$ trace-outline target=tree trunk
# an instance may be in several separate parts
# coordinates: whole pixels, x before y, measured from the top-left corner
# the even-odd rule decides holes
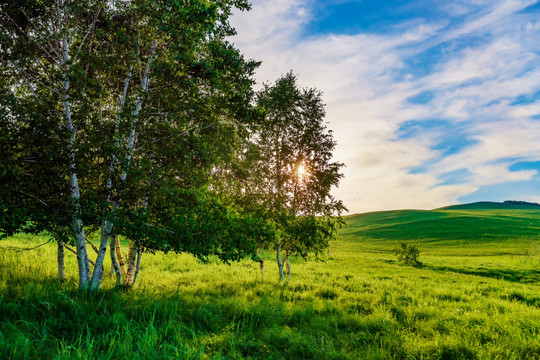
[[[95,263],[92,262],[89,258],[86,246],[86,242],[85,241],[84,248],[84,252],[86,267],[86,275],[87,283],[85,287],[85,289],[88,289],[89,282],[91,277],[90,265],[91,263],[94,267],[95,269]]]
[[[134,286],[137,280],[140,269],[140,265],[142,254],[141,248],[139,245],[137,252],[137,257],[135,274],[133,280],[131,284],[131,286]]]
[[[102,264],[104,260],[108,242],[110,238],[110,243],[112,267],[116,272],[115,266],[118,267],[114,253],[116,246],[112,243],[116,244],[116,239],[112,239],[113,222],[108,218],[114,216],[118,208],[118,201],[113,202],[109,215],[109,207],[111,203],[112,181],[112,176],[117,157],[115,152],[113,152],[109,166],[109,173],[106,185],[107,193],[107,200],[103,212],[103,218],[101,226],[101,231],[100,246],[98,251],[98,255],[96,259],[96,264]],[[123,92],[117,112],[116,121],[114,131],[114,140],[115,146],[118,146],[118,136],[121,113],[127,96],[131,75],[131,67],[125,81]],[[91,288],[96,289],[100,288],[102,274],[95,267],[94,272],[92,277]],[[120,285],[121,283],[121,274],[119,268],[115,275],[117,275],[117,285],[118,283],[118,278],[120,275]]]
[[[148,58],[143,79],[141,84],[142,90],[137,100],[135,110],[133,111],[129,135],[127,145],[126,162],[128,166],[132,158],[136,135],[136,125],[138,116],[142,107],[144,97],[148,91],[149,75],[150,67],[152,59],[156,46],[156,40],[154,40],[151,46],[149,58]],[[93,273],[90,286],[91,290],[96,290],[100,288],[101,284],[101,278],[102,274],[100,268],[103,263],[110,235],[114,225],[113,221],[105,218],[102,222],[101,231],[101,238],[98,257],[96,259],[96,266]],[[113,201],[111,212],[111,218],[113,219],[119,207],[119,200]],[[127,175],[127,171],[126,167],[123,167],[120,176],[120,181],[125,182]],[[127,91],[127,87],[129,83],[130,74],[126,80],[124,91]],[[113,183],[108,181],[107,186]],[[129,282],[130,278],[125,280]]]
[[[75,153],[76,131],[71,118],[71,106],[68,95],[70,85],[70,81],[68,75],[68,64],[70,59],[68,51],[68,44],[67,37],[65,34],[62,43],[63,56],[62,59],[64,96],[63,94],[64,111],[67,128],[70,133],[70,138],[68,148],[68,155],[70,171],[69,175],[70,195],[73,201],[72,226],[76,243],[76,247],[79,275],[79,289],[88,289],[89,275],[90,271],[89,266],[88,255],[86,249],[84,230],[84,226],[80,217],[80,190],[76,170]]]
[[[120,241],[117,237],[116,242],[116,249],[115,247],[116,252],[116,256],[118,260],[120,266],[120,270],[121,270],[123,276],[126,276],[127,274],[124,258],[121,251],[121,246]]]
[[[128,265],[126,279],[125,285],[129,287],[133,285],[136,266],[136,260],[137,254],[139,250],[139,246],[132,240],[130,240],[130,243],[128,257]]]
[[[287,279],[290,280],[291,276],[290,264],[289,259],[289,250],[286,250],[286,255],[285,260],[287,272]]]
[[[122,275],[119,263],[118,262],[116,256],[116,249],[118,240],[117,235],[112,235],[114,236],[111,236],[110,248],[111,262],[111,267],[113,271],[113,272],[116,276],[116,283],[117,287],[122,285]]]
[[[93,272],[90,283],[90,288],[92,291],[99,290],[101,286],[103,271],[103,264],[107,248],[107,246],[112,230],[113,225],[111,221],[105,220],[102,225],[101,230],[101,238],[97,257],[95,263],[96,265]]]
[[[283,264],[281,258],[281,254],[280,243],[278,242],[275,243],[276,249],[276,257],[278,266],[280,281],[284,280]]]
[[[57,261],[58,269],[58,276],[59,278],[62,282],[66,280],[65,269],[65,254],[64,243],[61,239],[57,241],[58,247]]]
[[[264,260],[261,258],[259,258],[260,267],[261,275],[262,280],[264,277]]]

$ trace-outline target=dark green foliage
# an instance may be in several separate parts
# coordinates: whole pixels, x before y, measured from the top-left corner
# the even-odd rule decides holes
[[[394,251],[395,255],[396,255],[399,262],[411,266],[416,267],[420,267],[423,265],[419,260],[419,252],[418,248],[414,245],[408,244],[402,242],[398,244],[398,247]]]
[[[536,203],[532,203],[523,201],[514,201],[508,200],[501,203],[499,202],[491,202],[487,201],[477,202],[465,204],[454,205],[437,209],[440,210],[492,210],[501,209],[512,210],[521,209],[540,210],[540,205]]]
[[[225,262],[236,261],[255,254],[258,237],[272,238],[274,230],[261,220],[239,212],[223,203],[216,195],[208,191],[198,190],[170,189],[166,201],[149,201],[147,211],[123,211],[117,224],[120,233],[126,234],[133,239],[139,239],[144,247],[149,251],[159,250],[166,253],[170,251],[191,253],[204,260],[210,256],[215,255]]]
[[[257,237],[273,237],[267,225],[229,203],[222,202],[210,188],[213,170],[234,157],[236,148],[249,134],[249,128],[257,121],[251,104],[253,96],[253,72],[259,63],[247,60],[226,38],[235,33],[227,21],[233,9],[248,10],[248,2],[240,0],[178,2],[138,0],[109,3],[91,0],[66,1],[2,2],[0,6],[0,66],[3,72],[0,82],[0,183],[0,233],[5,236],[18,232],[37,233],[44,230],[69,243],[75,234],[74,222],[83,224],[87,234],[104,227],[105,220],[112,222],[115,233],[129,238],[148,251],[188,251],[204,259],[214,254],[227,262],[254,254]],[[68,181],[77,178],[80,197],[75,196]],[[71,118],[66,114],[68,101]],[[123,97],[124,84],[128,85]]]
[[[305,258],[309,254],[322,255],[327,246],[329,240],[334,239],[338,228],[343,224],[341,213],[346,210],[342,202],[331,195],[332,188],[337,186],[343,175],[340,171],[344,164],[332,161],[332,153],[336,145],[333,135],[324,122],[325,111],[321,93],[313,88],[300,88],[296,76],[291,71],[281,77],[273,84],[265,84],[263,88],[257,95],[257,105],[262,117],[261,126],[254,132],[251,143],[244,150],[245,163],[249,165],[249,172],[243,180],[243,196],[248,209],[275,226],[278,232],[277,242],[261,243],[262,249],[273,245],[292,255],[299,255]]]
[[[540,207],[540,204],[536,203],[529,202],[523,201],[507,200],[502,203],[506,204],[519,206],[532,207]]]

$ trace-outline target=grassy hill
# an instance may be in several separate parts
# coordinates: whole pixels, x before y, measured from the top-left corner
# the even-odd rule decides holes
[[[341,232],[341,239],[357,242],[362,241],[368,248],[380,250],[401,241],[414,242],[428,251],[437,252],[442,252],[446,254],[461,253],[465,250],[473,248],[483,254],[502,252],[509,253],[515,253],[529,247],[540,238],[540,207],[483,202],[455,206],[428,211],[418,210],[403,210],[376,212],[352,215],[345,218],[348,224]]]
[[[502,203],[498,202],[492,202],[484,201],[482,202],[477,202],[465,204],[454,205],[437,209],[440,210],[493,210],[497,209],[512,210],[520,209],[539,210],[540,212],[540,205],[535,203],[518,202],[506,201]]]

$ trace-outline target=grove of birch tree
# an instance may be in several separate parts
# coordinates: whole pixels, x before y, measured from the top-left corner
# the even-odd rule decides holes
[[[2,5],[0,65],[4,70],[0,98],[2,178],[5,185],[0,194],[3,215],[0,230],[6,235],[19,231],[36,232],[45,230],[55,235],[61,252],[64,243],[74,243],[78,262],[79,285],[81,289],[97,290],[101,285],[106,250],[117,248],[116,235],[130,239],[126,285],[132,285],[136,278],[142,250],[187,251],[202,257],[215,254],[226,260],[235,259],[253,251],[250,234],[262,229],[259,223],[231,210],[206,190],[212,167],[226,158],[250,121],[248,115],[252,93],[252,74],[257,64],[246,60],[225,38],[235,32],[226,22],[233,8],[247,9],[247,2],[235,0],[213,1],[77,1],[58,0],[39,2],[7,2]],[[93,270],[86,244],[86,235],[97,230],[101,235]],[[119,283],[122,275],[115,266]],[[211,230],[204,222],[215,223]]]

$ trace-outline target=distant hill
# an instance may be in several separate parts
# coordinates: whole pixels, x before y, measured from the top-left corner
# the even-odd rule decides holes
[[[420,210],[401,210],[374,212],[348,216],[344,218],[348,225],[340,230],[340,238],[347,241],[362,242],[373,245],[380,242],[414,241],[429,247],[436,246],[446,247],[455,244],[467,244],[483,247],[495,242],[528,243],[532,240],[537,241],[540,237],[540,206],[529,204],[522,204],[487,202],[469,203],[430,211]]]
[[[509,210],[516,209],[523,209],[540,210],[540,204],[522,201],[507,200],[503,202],[489,202],[487,201],[464,204],[454,205],[437,209],[435,210],[476,210],[499,209],[505,209]]]

